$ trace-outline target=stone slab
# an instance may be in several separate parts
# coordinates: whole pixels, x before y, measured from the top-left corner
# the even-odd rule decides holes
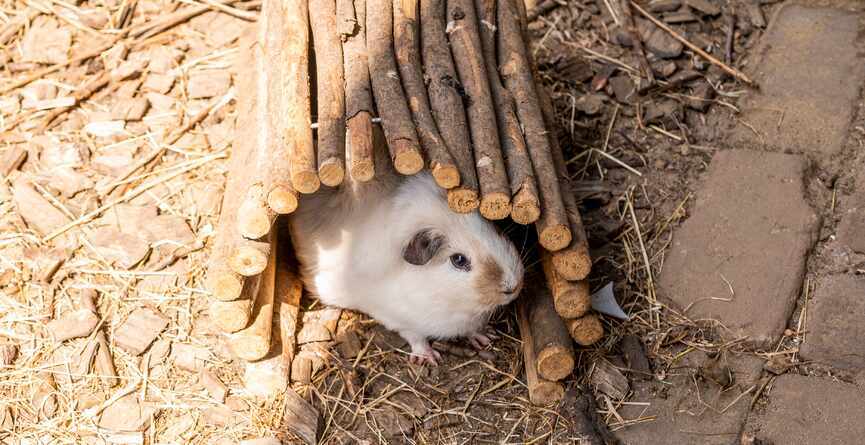
[[[808,317],[805,342],[801,346],[802,357],[835,367],[849,369],[865,369],[865,330],[865,277],[852,275],[833,275],[825,277],[819,283],[808,306]]]
[[[765,443],[784,444],[809,444],[842,445],[862,443],[865,432],[865,391],[851,384],[814,377],[808,377],[792,374],[786,374],[776,379],[769,395],[769,404],[765,412],[757,418],[755,423],[757,427],[756,437]]]
[[[725,329],[721,333],[730,338],[747,336],[752,344],[766,344],[777,338],[784,329],[802,285],[806,256],[816,237],[818,218],[805,200],[803,178],[806,163],[802,156],[739,150],[717,152],[712,160],[706,180],[698,194],[693,213],[675,233],[660,276],[658,292],[663,299],[671,302],[693,320],[717,320]]]
[[[681,365],[670,369],[664,381],[633,382],[633,396],[617,411],[626,420],[644,418],[644,422],[636,423],[614,432],[623,445],[651,445],[666,444],[689,445],[729,445],[737,441],[747,416],[751,399],[750,394],[740,395],[751,390],[759,378],[763,360],[751,355],[729,355],[718,361],[719,366],[710,366],[718,371],[732,371],[733,384],[726,389],[702,376],[711,360],[701,351],[692,351],[686,355]]]
[[[838,227],[836,239],[840,242],[856,252],[865,253],[865,167],[859,167],[863,169],[857,176],[855,180],[855,191],[849,196],[842,199],[841,206],[842,217]]]
[[[759,46],[756,68],[753,78],[759,83],[760,91],[743,99],[741,121],[733,130],[733,140],[740,143],[759,144],[802,153],[835,153],[843,146],[852,117],[859,99],[860,90],[865,80],[865,63],[859,55],[860,14],[835,8],[811,7],[788,3],[779,8]]]

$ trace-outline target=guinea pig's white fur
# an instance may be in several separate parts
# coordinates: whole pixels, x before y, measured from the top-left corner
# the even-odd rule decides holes
[[[324,190],[303,197],[298,209],[289,219],[293,242],[300,263],[301,276],[306,288],[326,304],[361,311],[375,318],[387,328],[398,332],[410,345],[414,356],[433,363],[439,355],[429,346],[428,339],[481,336],[490,314],[498,307],[513,300],[521,289],[524,269],[517,252],[512,243],[478,213],[458,214],[448,208],[445,192],[436,185],[431,175],[425,172],[406,177],[386,172],[368,183],[347,182],[337,190]],[[415,265],[406,260],[406,247],[421,231],[433,241],[433,254],[425,264]],[[458,253],[468,258],[471,264],[469,272],[459,268],[451,262],[451,256]]]

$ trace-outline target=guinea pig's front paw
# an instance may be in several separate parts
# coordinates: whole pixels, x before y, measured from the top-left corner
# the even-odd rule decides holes
[[[497,339],[498,337],[490,327],[486,326],[484,329],[479,331],[472,334],[468,337],[470,343],[474,348],[478,350],[482,350],[491,344],[493,340]]]
[[[434,349],[432,347],[426,339],[412,335],[404,335],[402,336],[408,340],[412,350],[409,359],[411,364],[422,365],[427,363],[433,366],[438,366],[439,362],[442,358],[440,353]]]

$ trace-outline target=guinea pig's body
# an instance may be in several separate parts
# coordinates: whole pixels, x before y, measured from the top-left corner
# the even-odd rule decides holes
[[[406,177],[396,174],[385,156],[377,156],[376,177],[368,183],[357,183],[349,179],[337,189],[324,190],[303,197],[298,209],[289,219],[293,243],[300,263],[301,277],[307,289],[327,304],[360,311],[372,316],[387,328],[398,332],[412,346],[413,361],[425,361],[435,364],[439,354],[429,346],[428,339],[466,336],[481,344],[489,340],[481,334],[492,311],[515,298],[522,286],[523,267],[513,244],[477,213],[457,214],[448,208],[445,192],[436,185],[431,175],[425,172]]]

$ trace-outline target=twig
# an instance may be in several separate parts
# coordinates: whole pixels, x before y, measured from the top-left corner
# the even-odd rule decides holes
[[[642,15],[652,22],[657,26],[671,35],[675,39],[679,41],[699,55],[707,60],[711,63],[716,65],[728,73],[749,85],[754,85],[754,82],[746,75],[740,71],[720,61],[686,39],[649,13],[633,1],[629,3]]]

